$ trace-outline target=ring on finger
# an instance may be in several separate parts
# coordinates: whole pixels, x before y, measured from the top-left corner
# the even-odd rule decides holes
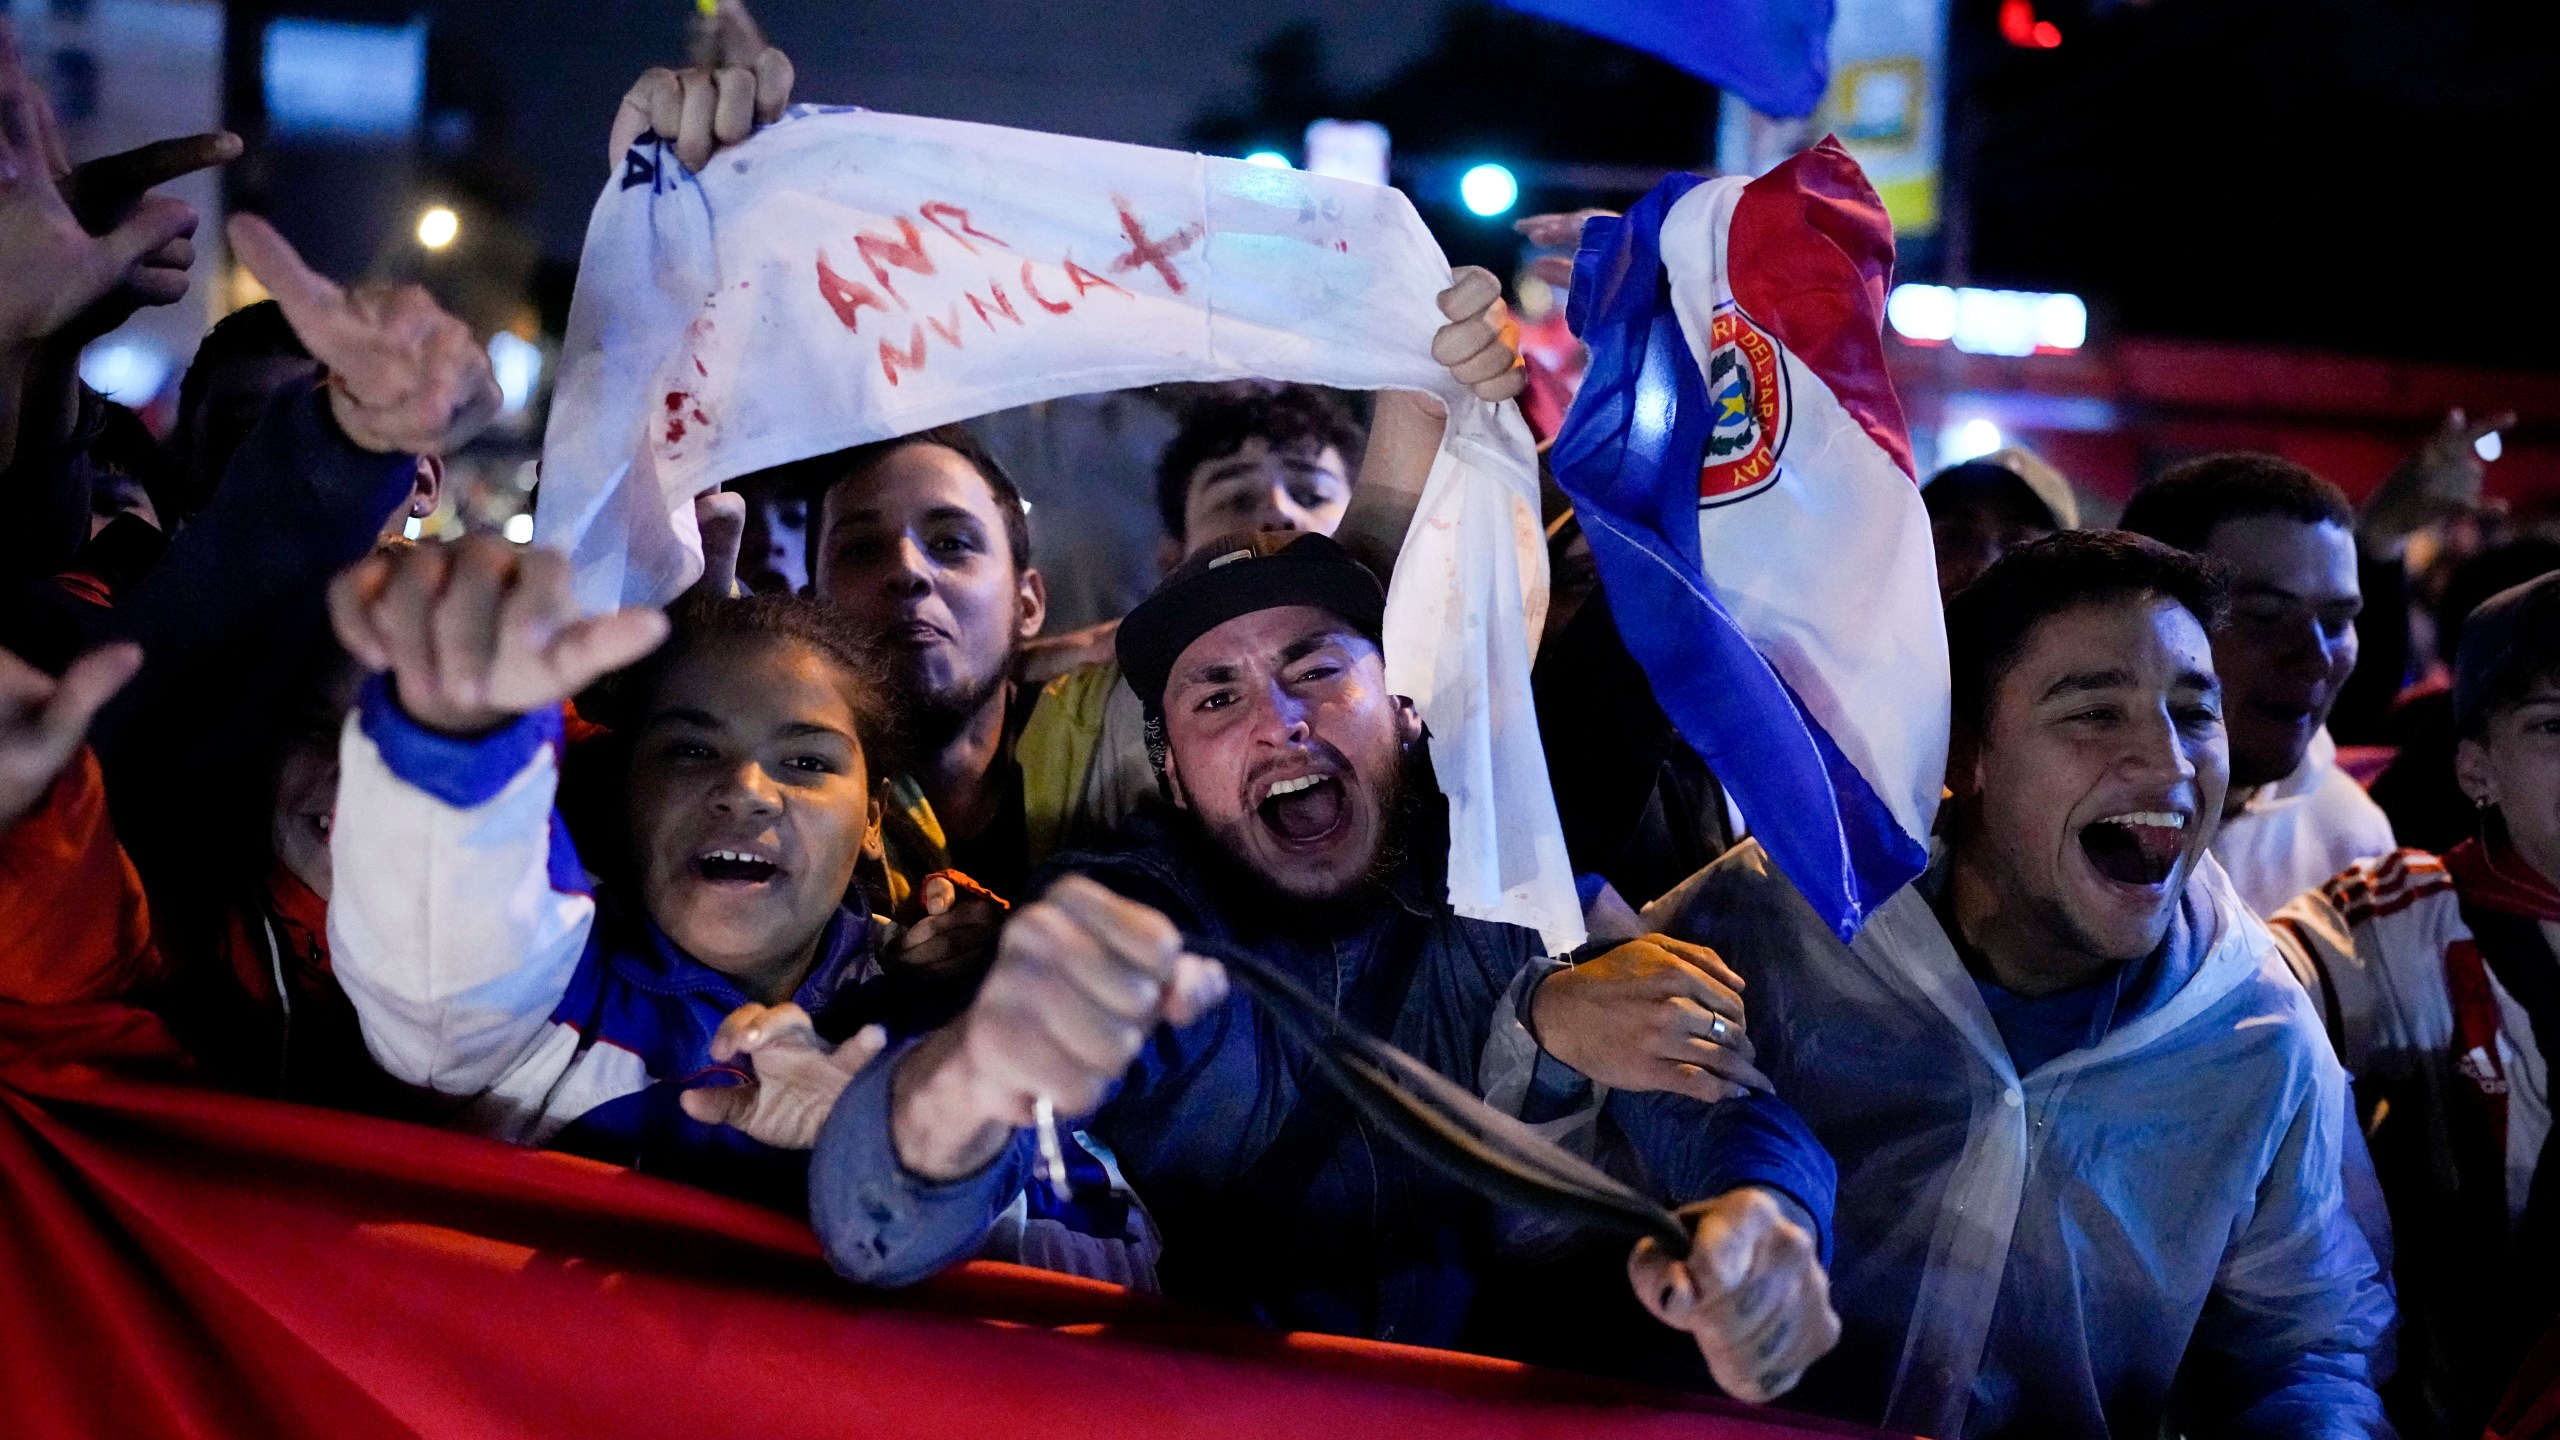
[[[1711,1017],[1708,1032],[1709,1039],[1716,1043],[1723,1043],[1730,1032],[1730,1026],[1726,1019],[1720,1015]]]

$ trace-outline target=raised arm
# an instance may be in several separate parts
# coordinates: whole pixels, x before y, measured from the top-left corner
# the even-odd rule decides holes
[[[334,969],[355,1006],[370,1050],[390,1074],[444,1094],[490,1101],[482,1128],[525,1141],[543,1139],[551,1088],[575,1059],[576,1036],[549,1023],[585,955],[596,908],[555,814],[562,701],[599,677],[644,655],[665,637],[664,615],[642,608],[581,620],[571,597],[566,557],[484,536],[367,558],[332,585],[331,612],[341,644],[375,672],[342,736],[340,786],[331,840],[334,883],[328,923]]]
[[[1335,536],[1383,581],[1389,578],[1439,450],[1447,424],[1447,408],[1439,399],[1413,391],[1379,391],[1354,492]],[[1471,265],[1454,271],[1452,285],[1436,298],[1447,323],[1435,333],[1431,353],[1458,381],[1488,403],[1516,398],[1525,384],[1514,323],[1502,299],[1500,283],[1491,272]]]

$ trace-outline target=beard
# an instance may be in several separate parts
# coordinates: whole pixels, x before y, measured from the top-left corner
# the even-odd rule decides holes
[[[956,677],[936,684],[915,673],[911,663],[896,664],[892,673],[896,683],[896,711],[901,733],[920,755],[938,751],[951,744],[1003,689],[1012,670],[1014,653],[1011,649],[983,675]]]

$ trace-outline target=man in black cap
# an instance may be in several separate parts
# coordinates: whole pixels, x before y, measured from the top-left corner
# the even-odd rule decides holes
[[[2560,573],[2505,590],[2475,608],[2462,628],[2452,693],[2458,781],[2475,808],[2475,833],[2439,857],[2413,848],[2358,863],[2281,909],[2270,921],[2289,962],[2324,1012],[2370,1129],[2372,1154],[2392,1215],[2401,1316],[2400,1370],[2384,1397],[2404,1436],[2479,1435],[2528,1345],[2560,1316],[2560,1164],[2552,1164],[2549,1058],[2560,1029],[2560,685]]]
[[[816,1140],[812,1217],[834,1265],[865,1283],[905,1284],[984,1251],[1044,1162],[1041,1124],[1051,1109],[1102,1143],[1145,1206],[1127,1232],[1170,1292],[1274,1325],[1438,1345],[1481,1343],[1476,1302],[1517,1224],[1369,1130],[1247,996],[1228,993],[1220,967],[1189,952],[1194,935],[1246,949],[1282,968],[1356,1024],[1531,1123],[1582,1120],[1668,1201],[1689,1202],[1698,1242],[1685,1265],[1643,1246],[1627,1262],[1643,1306],[1693,1337],[1720,1385],[1752,1400],[1782,1392],[1837,1336],[1820,1255],[1831,1199],[1830,1162],[1752,1068],[1739,993],[1714,952],[1649,935],[1572,966],[1546,960],[1532,932],[1455,915],[1445,899],[1445,815],[1412,701],[1388,691],[1378,641],[1384,597],[1374,577],[1330,538],[1274,532],[1213,542],[1186,561],[1122,625],[1118,653],[1146,709],[1168,809],[1141,824],[1129,849],[1061,860],[1062,875],[1008,920],[993,969],[966,1013],[851,1076]],[[1590,1319],[1546,1315],[1556,1329]]]

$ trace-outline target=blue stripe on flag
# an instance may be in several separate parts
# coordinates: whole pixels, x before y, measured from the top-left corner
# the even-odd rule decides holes
[[[1670,209],[1701,177],[1670,176],[1620,220],[1594,220],[1586,228],[1570,298],[1574,328],[1592,352],[1583,385],[1550,453],[1554,474],[1574,502],[1623,641],[1648,676],[1658,704],[1729,792],[1777,866],[1843,939],[1926,866],[1925,840],[1904,833],[1879,795],[1715,598],[1701,569],[1697,483],[1710,421],[1704,382],[1673,310],[1659,250],[1659,228]]]
[[[1829,79],[1828,39],[1834,23],[1834,0],[1501,0],[1510,8],[1558,21],[1651,54],[1739,96],[1764,114],[1793,118],[1810,114],[1822,98]]]

